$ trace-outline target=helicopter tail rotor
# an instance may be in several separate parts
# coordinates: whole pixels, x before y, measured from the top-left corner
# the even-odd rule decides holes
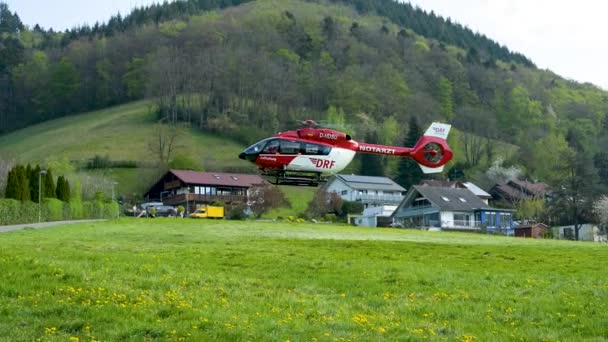
[[[446,141],[451,127],[450,125],[441,123],[434,122],[427,130],[422,138],[417,143],[413,150],[413,157],[421,168],[424,173],[437,173],[442,172],[445,164],[451,160],[453,154]]]

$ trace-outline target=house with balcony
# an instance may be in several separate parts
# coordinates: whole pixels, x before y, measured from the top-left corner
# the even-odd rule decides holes
[[[210,172],[202,172],[187,170],[177,170],[171,169],[161,179],[156,182],[144,196],[148,201],[153,200],[158,200],[162,202],[166,205],[176,206],[181,205],[185,207],[187,212],[191,212],[201,205],[216,202],[221,202],[227,204],[247,203],[248,191],[252,186],[265,183],[264,179],[257,175],[245,174]]]
[[[401,186],[389,178],[385,177],[381,177],[337,174],[329,179],[325,186],[325,191],[329,193],[334,192],[338,194],[343,200],[350,201],[358,201],[362,203],[364,208],[376,207],[387,205],[398,205],[403,199],[406,190]]]
[[[514,210],[508,209],[492,208],[468,188],[439,187],[426,185],[418,185],[412,187],[392,215],[393,225],[415,228],[439,228],[445,230],[474,231],[501,232],[512,236],[514,231],[513,216]]]

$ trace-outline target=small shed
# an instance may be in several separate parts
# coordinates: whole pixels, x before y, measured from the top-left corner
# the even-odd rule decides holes
[[[549,228],[548,226],[542,223],[524,223],[515,227],[514,232],[515,237],[524,237],[543,238],[547,232]]]

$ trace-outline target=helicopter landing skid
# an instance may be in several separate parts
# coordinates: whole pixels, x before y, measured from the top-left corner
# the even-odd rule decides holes
[[[322,178],[320,174],[302,173],[287,173],[283,171],[273,172],[266,171],[262,173],[263,177],[271,183],[277,185],[285,185],[308,186],[313,186],[315,187],[319,185],[319,183],[324,183],[328,180]]]

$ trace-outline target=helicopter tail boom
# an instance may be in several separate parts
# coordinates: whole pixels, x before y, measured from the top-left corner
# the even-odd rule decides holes
[[[358,143],[358,152],[363,153],[400,156],[413,158],[421,168],[424,173],[435,173],[442,172],[444,165],[451,160],[453,154],[446,141],[451,125],[434,122],[427,130],[421,139],[411,148],[362,143]]]

